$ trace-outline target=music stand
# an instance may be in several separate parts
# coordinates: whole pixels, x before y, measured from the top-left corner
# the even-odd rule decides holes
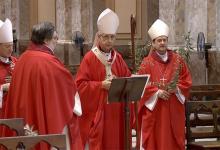
[[[148,75],[135,75],[131,77],[123,77],[112,79],[112,81],[108,94],[108,101],[111,102],[124,102],[125,104],[125,146],[126,150],[130,149],[130,142],[129,138],[130,122],[129,118],[130,116],[129,104],[128,102],[140,100],[143,95],[150,76]]]

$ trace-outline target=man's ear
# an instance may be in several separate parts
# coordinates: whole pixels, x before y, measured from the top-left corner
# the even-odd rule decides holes
[[[50,40],[46,39],[44,41],[45,44],[48,44],[48,41]]]
[[[151,43],[151,44],[154,48],[155,42],[155,40],[152,40]]]

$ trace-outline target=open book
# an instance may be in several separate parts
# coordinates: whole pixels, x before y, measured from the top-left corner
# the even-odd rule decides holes
[[[116,102],[131,101],[135,101],[140,100],[144,93],[145,89],[150,77],[150,75],[133,75],[130,77],[123,77],[112,79],[112,82],[109,90],[108,97],[108,101],[111,102]]]

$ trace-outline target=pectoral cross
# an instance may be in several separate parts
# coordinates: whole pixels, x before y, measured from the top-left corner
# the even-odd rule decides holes
[[[112,64],[108,64],[105,66],[106,72],[106,79],[111,79],[112,78],[111,65]]]
[[[107,77],[105,78],[110,80],[112,76],[111,74],[107,74],[106,76]]]
[[[161,83],[164,88],[165,86],[165,81],[168,80],[163,77],[163,78],[159,80],[162,81]]]

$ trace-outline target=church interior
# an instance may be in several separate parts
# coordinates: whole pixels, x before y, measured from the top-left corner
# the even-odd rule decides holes
[[[169,46],[173,50],[182,48],[186,45],[186,41],[184,37],[190,32],[190,39],[191,47],[189,64],[193,79],[193,84],[205,84],[206,82],[212,84],[220,82],[219,75],[219,52],[218,52],[220,43],[219,32],[219,9],[220,5],[218,0],[206,0],[202,2],[198,0],[182,0],[184,1],[176,0],[163,1],[161,0],[139,0],[133,1],[131,0],[128,2],[124,0],[119,1],[109,0],[92,0],[94,1],[86,0],[81,1],[77,0],[49,0],[45,1],[41,0],[22,0],[15,1],[1,0],[0,13],[1,19],[9,18],[12,20],[13,28],[16,32],[17,46],[16,54],[19,55],[25,50],[29,42],[31,29],[34,24],[46,20],[53,22],[56,26],[56,29],[59,34],[59,38],[58,45],[56,49],[56,54],[72,72],[74,74],[83,56],[80,56],[91,48],[96,31],[97,33],[96,21],[99,14],[106,8],[110,8],[119,14],[120,23],[116,40],[116,46],[123,55],[124,59],[129,63],[129,56],[131,48],[130,23],[130,17],[132,13],[136,17],[136,23],[135,46],[141,48],[150,41],[147,31],[152,23],[158,18],[159,18],[167,22],[170,27]],[[199,32],[203,32],[205,37],[205,43],[210,43],[212,47],[208,49],[208,65],[206,68],[206,62],[205,57],[199,57],[197,49],[197,40]],[[80,53],[80,48],[75,44],[74,37],[78,30],[84,38],[83,47],[83,52]],[[128,6],[124,7],[125,2]]]
[[[220,135],[219,126],[220,102],[216,102],[206,101],[212,99],[217,100],[220,95],[220,4],[220,0],[0,0],[0,20],[10,19],[13,27],[14,48],[13,55],[19,57],[26,49],[30,41],[31,31],[33,25],[43,21],[50,21],[55,25],[59,39],[55,50],[55,54],[64,64],[67,69],[75,76],[76,73],[84,56],[91,49],[97,30],[97,19],[100,13],[107,8],[109,8],[118,14],[120,22],[116,37],[115,46],[133,73],[136,73],[137,68],[144,56],[148,54],[150,50],[150,44],[151,40],[147,33],[148,30],[155,20],[159,18],[167,23],[170,29],[168,40],[168,45],[169,49],[176,51],[182,54],[186,61],[192,76],[191,102],[186,104],[186,131],[191,133],[186,135],[189,140],[195,139],[197,135],[199,137],[215,138],[219,139]],[[193,135],[189,127],[201,123],[203,125],[208,126],[213,123],[214,119],[214,123],[215,133],[201,134],[201,136],[198,134]],[[135,23],[134,39],[132,44],[131,27],[131,16],[133,16]],[[203,114],[207,109],[209,113],[216,114],[212,117],[206,114],[198,115],[200,110]],[[207,102],[202,104],[202,109],[200,104],[192,101],[202,100]],[[214,144],[219,146],[217,149],[220,149],[220,142]],[[190,116],[194,113],[194,117]],[[56,140],[59,141],[58,136]]]

